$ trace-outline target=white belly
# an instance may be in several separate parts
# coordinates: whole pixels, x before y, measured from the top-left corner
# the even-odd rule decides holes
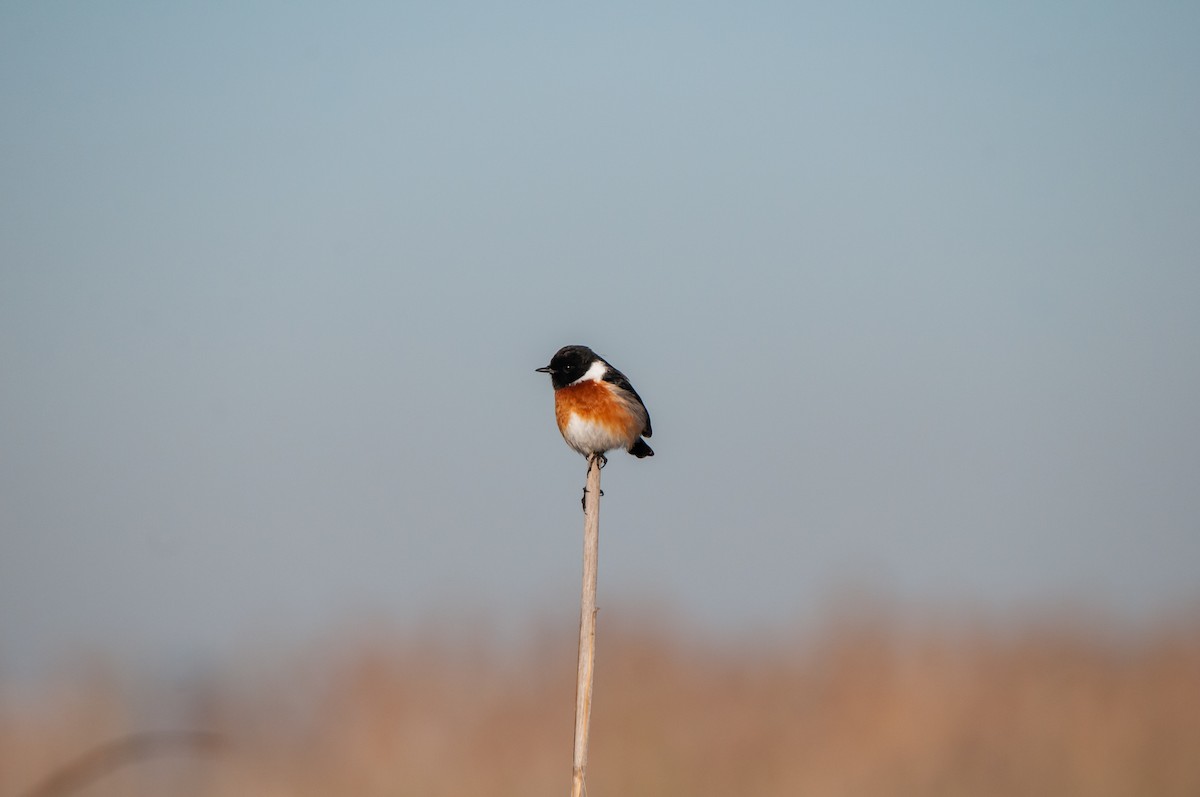
[[[602,452],[618,448],[624,448],[628,443],[622,435],[608,427],[598,423],[582,419],[579,415],[572,414],[563,431],[563,435],[568,445],[585,456],[591,453]]]

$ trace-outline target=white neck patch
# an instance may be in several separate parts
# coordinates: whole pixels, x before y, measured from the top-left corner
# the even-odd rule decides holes
[[[604,362],[596,359],[590,366],[586,372],[580,377],[572,382],[572,385],[587,381],[601,381],[607,372],[608,369]]]

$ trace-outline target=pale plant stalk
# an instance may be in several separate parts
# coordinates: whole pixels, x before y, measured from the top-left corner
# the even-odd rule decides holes
[[[588,740],[592,700],[595,657],[596,601],[597,585],[601,457],[593,454],[589,459],[584,506],[584,542],[577,680],[573,759],[573,775],[571,797],[582,797],[585,793],[584,781],[587,762]]]

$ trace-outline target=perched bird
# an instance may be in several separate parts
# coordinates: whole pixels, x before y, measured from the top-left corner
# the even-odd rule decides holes
[[[586,346],[574,345],[561,348],[546,366],[535,370],[550,374],[554,389],[556,421],[563,438],[570,447],[590,459],[598,455],[602,465],[606,460],[604,452],[621,447],[638,458],[653,456],[654,452],[642,438],[652,436],[651,422],[645,405],[627,378],[618,370]]]

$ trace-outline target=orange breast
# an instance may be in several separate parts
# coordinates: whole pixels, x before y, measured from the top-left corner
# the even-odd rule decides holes
[[[572,415],[577,415],[583,420],[602,425],[632,439],[640,434],[640,421],[614,393],[613,389],[603,382],[590,380],[556,390],[555,396],[556,421],[560,432],[564,431]]]

